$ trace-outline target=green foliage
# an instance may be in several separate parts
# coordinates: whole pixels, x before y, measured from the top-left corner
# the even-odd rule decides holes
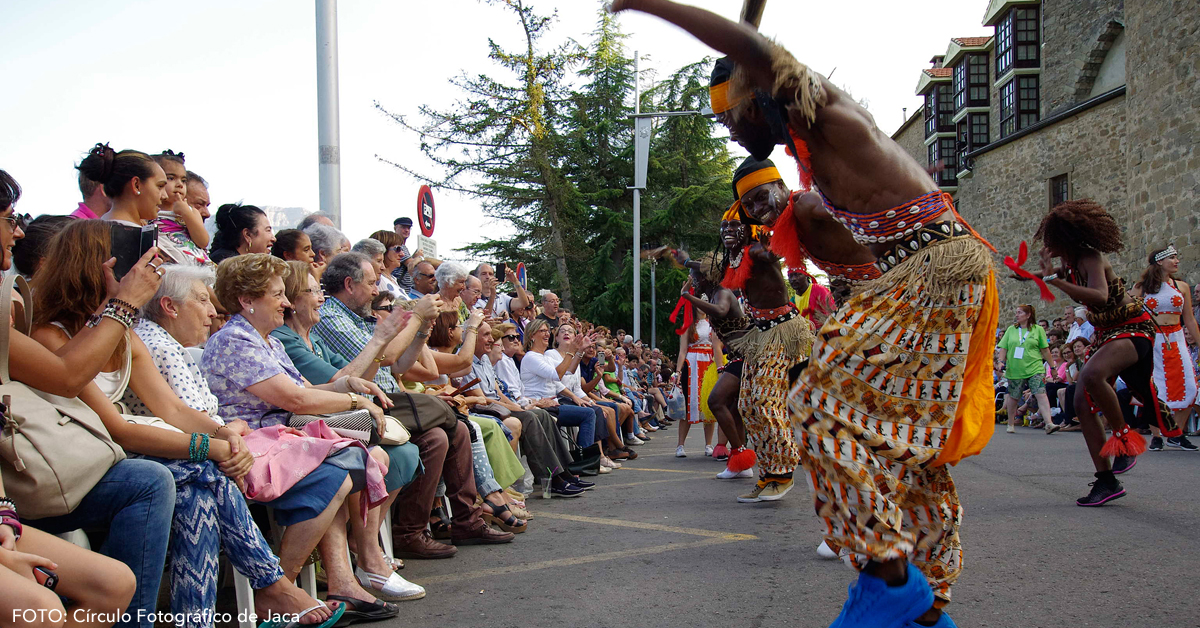
[[[632,329],[632,191],[633,159],[634,65],[615,17],[600,7],[596,24],[585,45],[574,41],[546,52],[539,46],[554,18],[535,15],[521,0],[487,0],[510,10],[526,32],[526,48],[509,53],[492,42],[489,57],[506,72],[503,78],[462,76],[452,81],[463,93],[457,104],[444,112],[421,106],[419,126],[388,112],[394,120],[420,135],[422,149],[442,175],[430,178],[401,166],[396,166],[434,185],[465,192],[479,198],[488,216],[511,226],[516,235],[508,238],[488,238],[460,249],[473,258],[526,264],[532,288],[553,288],[568,307],[590,321],[613,328]],[[723,140],[714,138],[714,120],[696,115],[654,118],[647,186],[641,200],[643,244],[686,248],[696,256],[717,249],[719,217],[732,201],[730,181],[734,164]],[[698,111],[708,104],[707,79],[711,61],[706,59],[687,66],[648,86],[641,96],[642,112]],[[668,319],[686,274],[661,261],[656,268],[658,344],[673,352],[677,341]],[[650,340],[650,262],[642,263],[643,339]]]

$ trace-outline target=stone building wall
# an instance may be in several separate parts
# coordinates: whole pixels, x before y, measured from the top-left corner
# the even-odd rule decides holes
[[[1088,98],[1076,98],[1076,86],[1090,55],[1097,50],[1100,40],[1111,21],[1123,22],[1124,0],[1043,0],[1042,5],[1042,28],[1041,117],[1045,118]],[[1155,3],[1157,0],[1137,0],[1142,3]]]
[[[928,155],[925,143],[923,109],[919,107],[916,113],[891,137],[918,163],[924,165],[928,160]]]
[[[1128,232],[1128,247],[1140,257],[1168,242],[1173,242],[1181,254],[1181,278],[1193,285],[1200,282],[1200,117],[1200,15],[1193,0],[1140,0],[1126,5],[1126,28],[1128,95],[1131,113],[1128,128],[1128,150],[1127,173],[1132,223]]]
[[[1032,241],[1038,225],[1049,208],[1049,178],[1065,172],[1069,175],[1071,198],[1093,198],[1111,211],[1122,224],[1128,224],[1128,194],[1125,171],[1127,111],[1125,98],[1118,98],[1087,110],[1078,115],[975,157],[972,177],[960,179],[956,200],[963,209],[964,218],[999,250],[996,260],[998,267],[1004,255],[1016,256],[1020,240]],[[1038,293],[1034,284],[1001,279],[1001,306],[1006,313],[1016,303],[1037,303]],[[1117,272],[1128,278],[1141,271],[1139,250],[1136,255],[1123,255],[1113,260]],[[1034,244],[1030,253],[1033,260],[1026,268],[1035,268],[1037,248]]]

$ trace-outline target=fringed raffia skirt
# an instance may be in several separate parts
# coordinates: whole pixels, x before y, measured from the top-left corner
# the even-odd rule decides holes
[[[747,437],[757,454],[760,480],[770,476],[791,476],[799,462],[800,452],[791,425],[786,405],[789,383],[789,373],[808,357],[814,339],[811,323],[789,303],[778,314],[761,313],[756,317],[751,307],[754,324],[746,334],[730,344],[744,357],[738,404],[738,409],[746,430]]]
[[[809,364],[789,394],[789,406],[818,515],[825,525],[826,540],[859,569],[870,560],[909,558],[924,571],[942,604],[950,599],[950,587],[961,570],[961,550],[958,533],[962,512],[947,465],[981,450],[990,436],[993,423],[992,365],[998,309],[991,255],[983,243],[972,236],[954,236],[907,252],[879,278],[862,284],[857,292],[818,332]]]

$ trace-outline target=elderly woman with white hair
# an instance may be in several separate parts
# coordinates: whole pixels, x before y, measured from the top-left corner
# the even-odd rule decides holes
[[[222,545],[235,568],[249,579],[256,590],[256,611],[305,615],[306,624],[331,626],[344,611],[332,612],[295,586],[255,525],[239,489],[244,473],[232,473],[228,461],[219,464],[193,455],[186,459],[161,455],[166,447],[147,445],[143,436],[138,450],[130,449],[129,454],[163,464],[172,475],[176,487],[169,549],[173,558],[170,569],[171,611],[188,617],[181,625],[188,627],[212,627],[214,618],[203,613],[215,606],[218,580],[217,558]],[[153,423],[184,438],[182,429],[193,425],[180,420],[182,414],[201,421],[212,419],[197,433],[214,443],[223,438],[244,454],[246,464],[253,463],[238,427],[224,424],[215,413],[215,403],[202,409],[195,406],[196,394],[174,395],[178,380],[199,373],[191,356],[151,316],[173,328],[180,329],[183,320],[196,329],[183,337],[203,341],[215,311],[207,296],[213,272],[203,267],[169,265],[162,268],[163,278],[155,295],[142,308],[148,317],[136,326],[137,337],[128,341],[125,360],[118,372],[129,378],[122,399],[132,414],[165,417]],[[152,361],[141,363],[163,375],[156,383],[154,371],[143,371],[137,361],[149,357]],[[147,405],[134,391],[159,393]],[[41,296],[54,297],[54,286],[42,284]],[[152,427],[135,428],[164,434]],[[138,531],[128,530],[114,533],[134,534]],[[114,387],[112,396],[123,394]],[[74,243],[64,239],[62,245]]]
[[[328,262],[339,252],[345,237],[337,228],[321,223],[312,223],[302,230],[309,237],[314,258],[314,267],[313,274],[319,280]]]
[[[444,262],[435,270],[435,276],[440,294],[447,311],[457,310],[460,324],[466,321],[471,312],[470,305],[466,304],[460,296],[466,286],[467,280],[470,275],[463,265],[453,262]]]
[[[211,269],[167,265],[160,290],[143,309],[143,319],[135,328],[167,383],[185,403],[239,434],[248,435],[252,428],[243,420],[224,421],[219,415],[220,405],[196,360],[186,348],[204,344],[208,338],[208,322],[215,313],[208,294],[216,276]],[[280,575],[290,576],[279,581],[288,585],[287,595],[295,597],[291,580],[317,543],[336,545],[336,571],[346,571],[344,534],[328,535],[329,531],[341,518],[338,514],[351,491],[351,482],[344,472],[330,473],[337,465],[327,461],[269,505],[276,506],[277,519],[288,523],[281,547],[282,560],[275,562]],[[260,609],[272,608],[279,612],[295,612],[316,604],[267,607],[263,605],[273,599],[271,590],[259,588],[270,577],[246,572],[235,554],[238,542],[247,543],[246,537],[262,538],[255,525],[248,523],[230,531],[223,516],[218,522],[202,522],[174,535],[186,544],[224,546],[235,567],[248,575],[256,591],[255,600]],[[342,602],[346,613],[362,620],[366,592],[350,584],[351,577],[331,579],[331,599]],[[172,560],[172,572],[199,579],[198,571],[212,569],[215,600],[215,563],[200,565]],[[318,494],[325,495],[330,476],[343,483],[330,500],[318,498],[306,507],[295,503],[300,499],[310,501]],[[134,414],[145,414],[145,407],[137,397],[129,393],[124,400]],[[377,619],[393,616],[398,609],[376,603]],[[223,500],[245,508],[245,500],[240,494]],[[277,459],[272,463],[288,471],[289,462]],[[186,487],[180,485],[178,494],[183,495]],[[316,619],[331,616],[328,610]],[[255,464],[268,464],[265,458]],[[416,590],[421,588],[404,581]]]

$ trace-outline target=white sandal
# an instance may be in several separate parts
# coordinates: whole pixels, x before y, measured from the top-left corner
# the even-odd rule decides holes
[[[416,600],[425,597],[426,593],[425,589],[419,585],[408,581],[395,572],[386,577],[366,572],[360,567],[355,570],[356,577],[361,585],[369,589],[381,599],[392,602],[401,601]]]

